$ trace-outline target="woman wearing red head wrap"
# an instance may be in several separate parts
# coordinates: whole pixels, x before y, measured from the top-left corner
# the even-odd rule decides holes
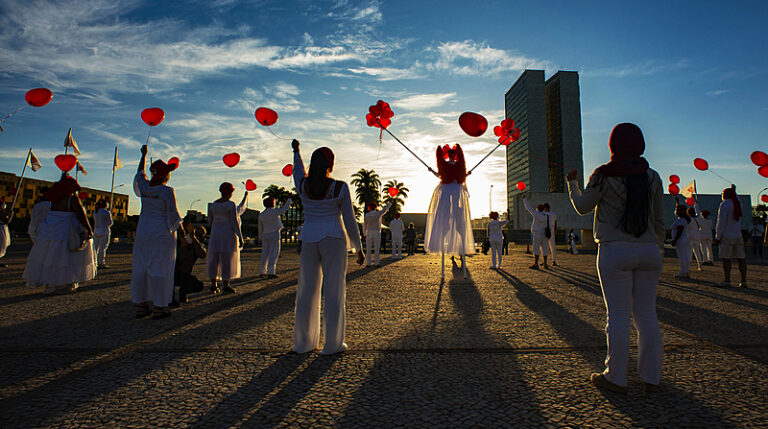
[[[75,193],[81,189],[76,180],[65,175],[61,180],[53,185],[45,194],[51,203],[51,209],[38,229],[34,243],[29,255],[23,276],[30,287],[45,286],[44,294],[69,291],[75,291],[81,282],[93,279],[96,274],[92,244],[93,231],[87,220],[84,208]],[[81,250],[70,249],[70,232],[72,228],[80,229],[81,237],[85,239]]]
[[[741,279],[739,287],[747,288],[745,252],[740,222],[742,215],[741,205],[734,186],[723,190],[722,197],[723,201],[719,207],[716,228],[716,235],[713,243],[719,246],[719,255],[723,261],[724,280],[720,285],[723,287],[731,287],[730,279],[731,269],[731,259],[736,259],[738,263]]]
[[[132,272],[130,294],[132,300],[137,306],[136,316],[140,318],[152,315],[152,318],[164,318],[170,315],[168,307],[172,300],[174,289],[174,269],[176,254],[176,231],[181,225],[181,218],[178,212],[174,189],[166,185],[170,178],[170,174],[175,168],[176,164],[169,165],[160,160],[153,162],[150,168],[153,177],[148,181],[145,171],[146,145],[141,148],[142,154],[134,181],[134,192],[141,200],[142,205],[132,255]]]
[[[653,391],[659,383],[663,356],[662,340],[655,310],[656,290],[662,266],[661,252],[666,231],[663,215],[663,184],[657,172],[649,168],[648,162],[641,156],[645,148],[644,138],[640,129],[634,124],[625,123],[615,126],[610,137],[611,161],[595,170],[586,188],[582,190],[573,171],[567,176],[571,201],[577,212],[584,215],[594,210],[594,238],[598,245],[597,266],[607,312],[606,330],[608,347],[605,371],[591,375],[591,381],[595,386],[626,394],[626,370],[630,348],[630,314],[638,331],[638,373],[647,391]]]
[[[465,255],[474,253],[474,241],[470,219],[469,196],[465,182],[468,174],[461,146],[457,144],[452,147],[447,145],[437,148],[436,152],[437,164],[437,171],[429,170],[439,178],[440,182],[433,193],[429,207],[425,235],[425,248],[426,252],[456,254],[461,256],[464,269],[464,276],[466,277]]]

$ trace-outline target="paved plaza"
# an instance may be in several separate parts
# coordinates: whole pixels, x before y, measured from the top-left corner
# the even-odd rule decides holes
[[[659,392],[644,394],[631,361],[628,396],[603,393],[588,384],[589,373],[601,370],[605,351],[604,308],[592,254],[558,255],[561,266],[537,272],[528,269],[533,257],[514,247],[499,272],[488,269],[491,257],[480,254],[468,259],[469,277],[465,280],[459,267],[447,265],[445,284],[440,284],[440,256],[420,255],[396,261],[384,257],[380,268],[359,268],[350,256],[347,291],[347,353],[331,356],[290,354],[298,262],[294,247],[283,248],[277,279],[263,280],[257,274],[258,249],[243,252],[243,277],[235,283],[238,295],[192,294],[190,303],[163,320],[136,319],[128,295],[131,264],[130,246],[111,248],[106,269],[73,294],[50,296],[26,287],[21,277],[28,247],[12,246],[0,274],[0,427],[265,427],[326,426],[349,427],[508,427],[768,427],[768,259],[749,259],[750,289],[719,289],[720,265],[692,272],[693,281],[673,280],[678,260],[666,257],[657,303],[665,347],[664,374]],[[204,263],[198,262],[195,274],[202,278]]]

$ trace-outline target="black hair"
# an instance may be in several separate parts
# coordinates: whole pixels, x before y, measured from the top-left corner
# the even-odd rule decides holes
[[[305,187],[304,189],[308,196],[313,199],[322,199],[328,191],[329,186],[333,181],[326,176],[329,169],[333,168],[333,160],[334,156],[332,151],[327,148],[319,148],[312,153],[308,174],[304,183]]]
[[[650,199],[651,195],[649,179],[647,171],[624,177],[624,182],[627,192],[626,201],[624,211],[620,221],[620,226],[623,231],[637,237],[642,236],[646,231],[648,227],[648,221],[650,214]]]

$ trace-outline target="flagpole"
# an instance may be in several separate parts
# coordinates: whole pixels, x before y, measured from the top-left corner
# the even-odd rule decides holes
[[[13,218],[13,212],[18,195],[21,191],[21,187],[27,165],[28,165],[31,153],[31,147],[28,152],[20,178],[14,196],[11,207],[10,212],[11,213],[10,218]]]
[[[114,187],[114,183],[116,167],[117,153],[117,147],[116,145],[115,149],[113,161],[112,177],[110,195],[110,202],[109,209],[111,213],[112,211],[113,197]]]

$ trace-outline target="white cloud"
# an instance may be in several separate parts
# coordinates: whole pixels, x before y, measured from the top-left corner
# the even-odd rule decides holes
[[[403,69],[404,68],[384,67],[369,67],[360,66],[346,69],[352,74],[361,76],[372,77],[379,81],[388,81],[406,79],[420,79],[425,76],[413,68]],[[343,74],[339,74],[340,76],[344,76]]]
[[[602,68],[596,69],[585,69],[580,74],[584,77],[614,77],[619,78],[637,76],[647,76],[656,74],[662,72],[689,67],[689,63],[687,59],[681,59],[673,62],[664,62],[657,60],[649,60],[642,63],[626,65],[617,67]]]
[[[728,89],[721,89],[719,90],[715,90],[707,92],[706,95],[712,97],[722,95],[731,91]]]
[[[437,58],[433,63],[424,65],[429,70],[445,71],[453,74],[465,76],[493,76],[508,72],[522,71],[527,68],[540,68],[549,69],[552,65],[547,61],[539,60],[504,50],[491,47],[485,42],[480,43],[470,40],[454,42],[442,42],[431,50],[437,53]]]
[[[392,106],[408,110],[426,110],[441,106],[452,101],[456,98],[456,92],[451,92],[449,93],[421,94],[411,95],[395,100],[390,103]]]

